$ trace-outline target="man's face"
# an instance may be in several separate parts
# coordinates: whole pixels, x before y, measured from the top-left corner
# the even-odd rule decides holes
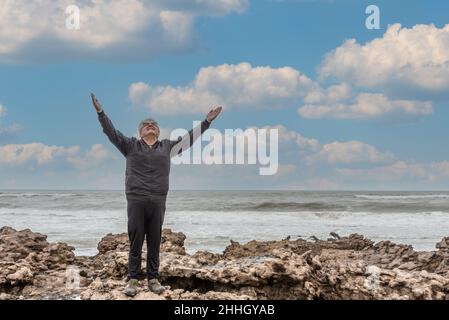
[[[157,138],[159,137],[160,131],[159,127],[156,122],[155,122],[149,121],[151,122],[145,122],[142,128],[140,133],[141,137],[147,137],[151,135],[153,135]]]

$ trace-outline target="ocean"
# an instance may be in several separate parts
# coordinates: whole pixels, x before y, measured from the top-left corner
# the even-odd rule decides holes
[[[279,240],[289,236],[306,238],[313,236],[324,239],[328,238],[331,231],[343,235],[359,233],[375,241],[387,240],[413,245],[416,250],[434,250],[436,242],[445,236],[449,236],[449,192],[406,192],[330,191],[326,192],[304,191],[171,191],[168,196],[164,227],[186,234],[186,248],[189,254],[201,249],[220,253],[233,240],[243,243],[252,240]],[[16,229],[28,229],[48,235],[48,240],[64,242],[75,247],[77,255],[95,255],[97,243],[105,234],[127,232],[126,199],[123,191],[0,191],[0,226],[10,226]]]

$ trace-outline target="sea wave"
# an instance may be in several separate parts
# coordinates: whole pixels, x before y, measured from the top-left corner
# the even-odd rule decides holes
[[[357,195],[353,195],[357,198],[366,199],[381,200],[383,199],[388,200],[392,200],[413,199],[449,199],[449,194],[438,194],[416,195],[373,195],[355,194]]]
[[[0,198],[38,198],[42,197],[43,198],[53,198],[57,199],[59,198],[74,197],[78,197],[83,196],[83,194],[77,193],[0,193]]]
[[[5,215],[13,216],[17,215],[24,216],[32,216],[38,219],[52,217],[80,217],[78,218],[87,217],[85,218],[97,217],[102,218],[107,217],[111,217],[124,216],[126,213],[122,210],[102,209],[104,210],[71,210],[49,209],[23,208],[0,208],[0,215],[7,216]]]
[[[302,211],[300,210],[330,210],[328,211],[337,210],[345,210],[347,207],[340,205],[321,202],[306,202],[302,203],[298,202],[263,202],[263,203],[246,206],[241,207],[244,210],[254,210],[258,211],[273,210],[292,211],[291,210],[297,211],[296,210]]]

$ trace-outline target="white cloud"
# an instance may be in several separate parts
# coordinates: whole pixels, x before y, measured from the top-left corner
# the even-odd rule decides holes
[[[242,154],[256,158],[258,157],[258,149],[263,150],[270,154],[277,148],[287,162],[287,159],[297,162],[302,155],[310,154],[319,151],[321,147],[318,140],[302,136],[301,134],[292,130],[288,130],[284,125],[276,125],[274,126],[263,126],[259,127],[253,126],[240,130],[233,129],[232,134],[229,132],[217,132],[210,130],[204,134],[204,138],[211,142],[216,140],[224,142],[226,137],[233,139],[235,139],[235,143],[233,152],[238,152]],[[272,130],[277,130],[278,138],[277,145],[271,145],[271,134]],[[265,140],[258,140],[257,137],[259,130],[266,130],[267,136],[266,134]],[[250,145],[249,137],[254,137],[254,145]],[[227,152],[232,150],[224,150],[223,156],[227,156]],[[284,168],[285,169],[289,168],[286,164]],[[233,157],[232,153],[229,157]]]
[[[64,156],[70,156],[79,152],[79,146],[68,148],[57,146],[48,146],[41,143],[30,143],[32,144],[13,145],[13,144],[0,147],[0,164],[17,165],[21,165],[27,162],[33,161],[40,165],[46,164],[52,161],[57,157]]]
[[[307,138],[296,132],[279,125],[263,127],[265,128],[279,128],[279,147],[295,151],[290,154],[286,152],[282,153],[277,174],[270,177],[260,177],[258,171],[259,165],[229,166],[174,166],[174,179],[173,188],[225,188],[238,189],[242,188],[259,189],[337,189],[358,187],[383,189],[392,187],[414,188],[420,185],[428,187],[445,185],[449,179],[449,161],[426,163],[416,163],[396,159],[391,153],[379,151],[375,147],[359,141],[333,142],[322,145],[315,139]],[[75,179],[64,186],[96,186],[103,185],[99,180],[115,176],[113,184],[104,184],[108,188],[122,188],[124,181],[120,178],[123,168],[116,163],[112,154],[103,145],[95,145],[83,152],[78,146],[66,147],[45,145],[41,143],[0,146],[0,169],[4,169],[5,181],[16,176],[14,172],[23,172],[23,166],[52,169],[59,164],[68,164],[78,170],[72,171],[64,169],[62,173],[57,171],[51,172],[55,184],[69,176]],[[113,171],[107,170],[93,182],[89,169],[105,164],[109,163],[114,166]],[[51,187],[51,183],[45,184],[38,178],[40,174],[46,174],[46,170],[34,170],[37,186],[42,187]],[[16,185],[21,186],[32,180],[30,175],[26,175],[26,180],[19,179]],[[363,165],[363,168],[354,168],[355,165]],[[242,176],[246,182],[242,186]],[[224,178],[216,180],[217,175]],[[182,181],[189,181],[188,186]],[[2,181],[6,187],[10,185]]]
[[[235,12],[242,13],[249,7],[249,0],[152,0],[85,0],[76,2],[80,9],[81,30],[68,30],[65,23],[67,6],[75,4],[70,0],[2,0],[0,14],[0,61],[7,62],[26,61],[51,61],[55,59],[71,59],[75,57],[104,57],[120,59],[124,57],[147,58],[162,52],[178,52],[191,48],[195,42],[194,23],[196,16],[220,16]]]
[[[258,127],[254,126],[238,131],[233,130],[231,136],[229,132],[221,132],[214,130],[209,130],[204,134],[203,139],[207,141],[219,141],[224,142],[226,134],[232,138],[254,137],[253,141],[256,145],[249,145],[249,139],[236,139],[233,152],[240,152],[246,156],[253,156],[256,160],[258,148],[272,152],[273,148],[278,148],[281,159],[286,168],[290,168],[287,164],[295,163],[304,164],[318,168],[324,164],[330,167],[337,165],[368,164],[377,164],[393,162],[396,157],[390,152],[383,152],[378,150],[373,146],[360,141],[346,141],[344,142],[336,141],[326,144],[322,144],[316,139],[306,137],[295,131],[287,129],[284,125],[277,125],[273,126],[264,126]],[[257,131],[262,129],[266,130],[269,135],[270,130],[277,130],[278,134],[278,144],[272,147],[269,137],[264,141],[257,141]],[[226,156],[226,151],[225,149],[222,156]],[[203,147],[207,144],[203,142]]]
[[[443,181],[449,178],[449,161],[434,162],[428,163],[417,163],[401,160],[399,160],[389,165],[365,169],[356,169],[352,168],[338,169],[339,174],[346,179],[355,180],[363,180],[373,182],[403,182],[418,182],[434,183]]]
[[[174,114],[203,113],[209,111],[212,105],[223,105],[227,108],[245,108],[274,109],[294,105],[299,97],[303,96],[316,85],[305,75],[290,67],[274,68],[268,67],[253,67],[248,63],[242,63],[235,65],[226,64],[201,68],[194,81],[188,85],[183,87],[161,86],[154,87],[141,82],[132,84],[129,89],[129,95],[133,104],[146,106],[154,113],[169,115]]]
[[[258,141],[257,148],[261,148],[265,150],[269,150],[274,147],[278,147],[280,153],[285,161],[293,161],[293,163],[304,161],[308,165],[322,165],[324,162],[330,165],[351,164],[377,164],[395,161],[395,156],[390,152],[382,152],[378,150],[373,146],[360,141],[347,141],[343,142],[337,141],[322,145],[317,139],[306,137],[295,131],[287,129],[284,125],[277,125],[273,126],[249,127],[231,136],[233,137],[249,137],[251,132],[257,132],[257,130],[264,129],[268,132],[273,129],[278,131],[278,146],[271,146],[268,137],[266,141]],[[248,151],[256,153],[256,149],[248,148],[248,140],[239,140],[244,144],[236,144],[237,150],[244,150],[244,154],[248,156]],[[209,142],[211,137],[216,137],[215,131],[208,130],[204,135]],[[219,141],[224,141],[225,137],[225,133],[217,132]]]
[[[306,157],[306,161],[310,164],[314,164],[318,162],[325,162],[331,164],[344,164],[367,163],[380,163],[390,161],[394,159],[394,156],[388,152],[381,152],[371,145],[358,141],[354,141],[340,142],[336,141],[328,144],[323,145],[320,151],[316,153]]]
[[[5,117],[7,110],[4,106],[0,104],[0,137],[4,136],[13,135],[21,131],[22,130],[22,126],[16,123],[10,125],[5,127],[5,126],[2,125],[2,117]]]
[[[247,63],[243,62],[237,65],[224,65],[205,67],[200,69],[194,80],[186,86],[154,86],[141,82],[133,83],[129,88],[129,96],[133,105],[146,107],[153,113],[164,115],[192,114],[205,113],[214,105],[222,105],[227,109],[235,108],[244,109],[276,109],[298,105],[303,97],[304,105],[298,111],[303,118],[366,119],[390,117],[400,120],[433,114],[433,107],[430,101],[391,99],[384,94],[363,92],[355,94],[350,84],[344,82],[324,89],[299,71],[289,67],[278,68],[266,67],[254,67]]]
[[[399,100],[392,100],[383,94],[377,93],[360,93],[352,99],[345,101],[340,100],[346,98],[346,91],[342,92],[331,92],[331,93],[313,92],[306,97],[306,102],[316,102],[303,105],[298,111],[302,117],[315,119],[322,118],[347,119],[375,119],[389,116],[400,119],[405,118],[429,115],[433,113],[433,107],[431,102],[427,101]],[[331,94],[336,94],[336,96],[331,96]]]
[[[1,103],[0,105],[0,118],[4,116],[6,113],[6,109]]]
[[[333,103],[347,100],[351,97],[352,89],[350,85],[346,83],[342,83],[337,85],[333,85],[325,89],[318,87],[315,88],[309,92],[307,94],[304,99],[305,104],[316,104]]]
[[[412,28],[402,28],[400,24],[395,24],[390,26],[382,38],[375,39],[363,45],[357,43],[355,39],[348,40],[327,55],[318,72],[322,78],[334,77],[342,81],[346,81],[367,88],[382,88],[386,90],[393,88],[406,88],[411,95],[414,89],[429,93],[447,91],[449,87],[449,25],[439,28],[433,25],[416,25]]]
[[[320,144],[318,140],[312,138],[308,138],[303,136],[299,133],[292,130],[288,130],[285,126],[281,125],[275,126],[266,126],[261,128],[266,129],[277,129],[279,134],[279,143],[284,145],[286,149],[293,149],[294,147],[299,148],[300,151],[309,152],[317,152],[320,148]]]
[[[95,167],[99,165],[111,157],[111,155],[107,149],[103,145],[99,144],[94,144],[84,155],[70,156],[67,159],[67,161],[79,169],[87,169]]]
[[[150,1],[155,5],[166,8],[166,10],[177,10],[186,12],[197,15],[222,16],[230,13],[234,11],[238,13],[242,13],[248,9],[250,1],[248,0],[154,0]]]
[[[17,124],[13,124],[5,127],[2,127],[0,124],[0,136],[7,136],[16,134],[21,131],[22,131],[23,127],[21,125]]]
[[[35,164],[39,166],[47,165],[58,161],[66,161],[77,168],[82,169],[96,166],[108,159],[110,156],[109,152],[101,145],[95,145],[88,151],[84,154],[81,154],[79,146],[66,147],[58,146],[49,146],[42,143],[31,143],[29,144],[13,144],[0,146],[0,165],[19,166],[26,164]]]

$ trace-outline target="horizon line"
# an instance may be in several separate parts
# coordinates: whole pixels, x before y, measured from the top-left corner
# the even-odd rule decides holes
[[[375,192],[449,192],[449,189],[174,189],[169,191],[169,193],[175,191],[185,191],[192,192],[196,191],[200,192],[221,191],[253,191],[251,192],[272,191],[300,192],[352,192],[356,191]],[[125,193],[125,189],[82,189],[78,188],[68,189],[46,188],[38,188],[32,189],[19,188],[15,189],[0,189],[0,192],[7,191],[5,192],[14,191],[102,191],[121,192]]]

